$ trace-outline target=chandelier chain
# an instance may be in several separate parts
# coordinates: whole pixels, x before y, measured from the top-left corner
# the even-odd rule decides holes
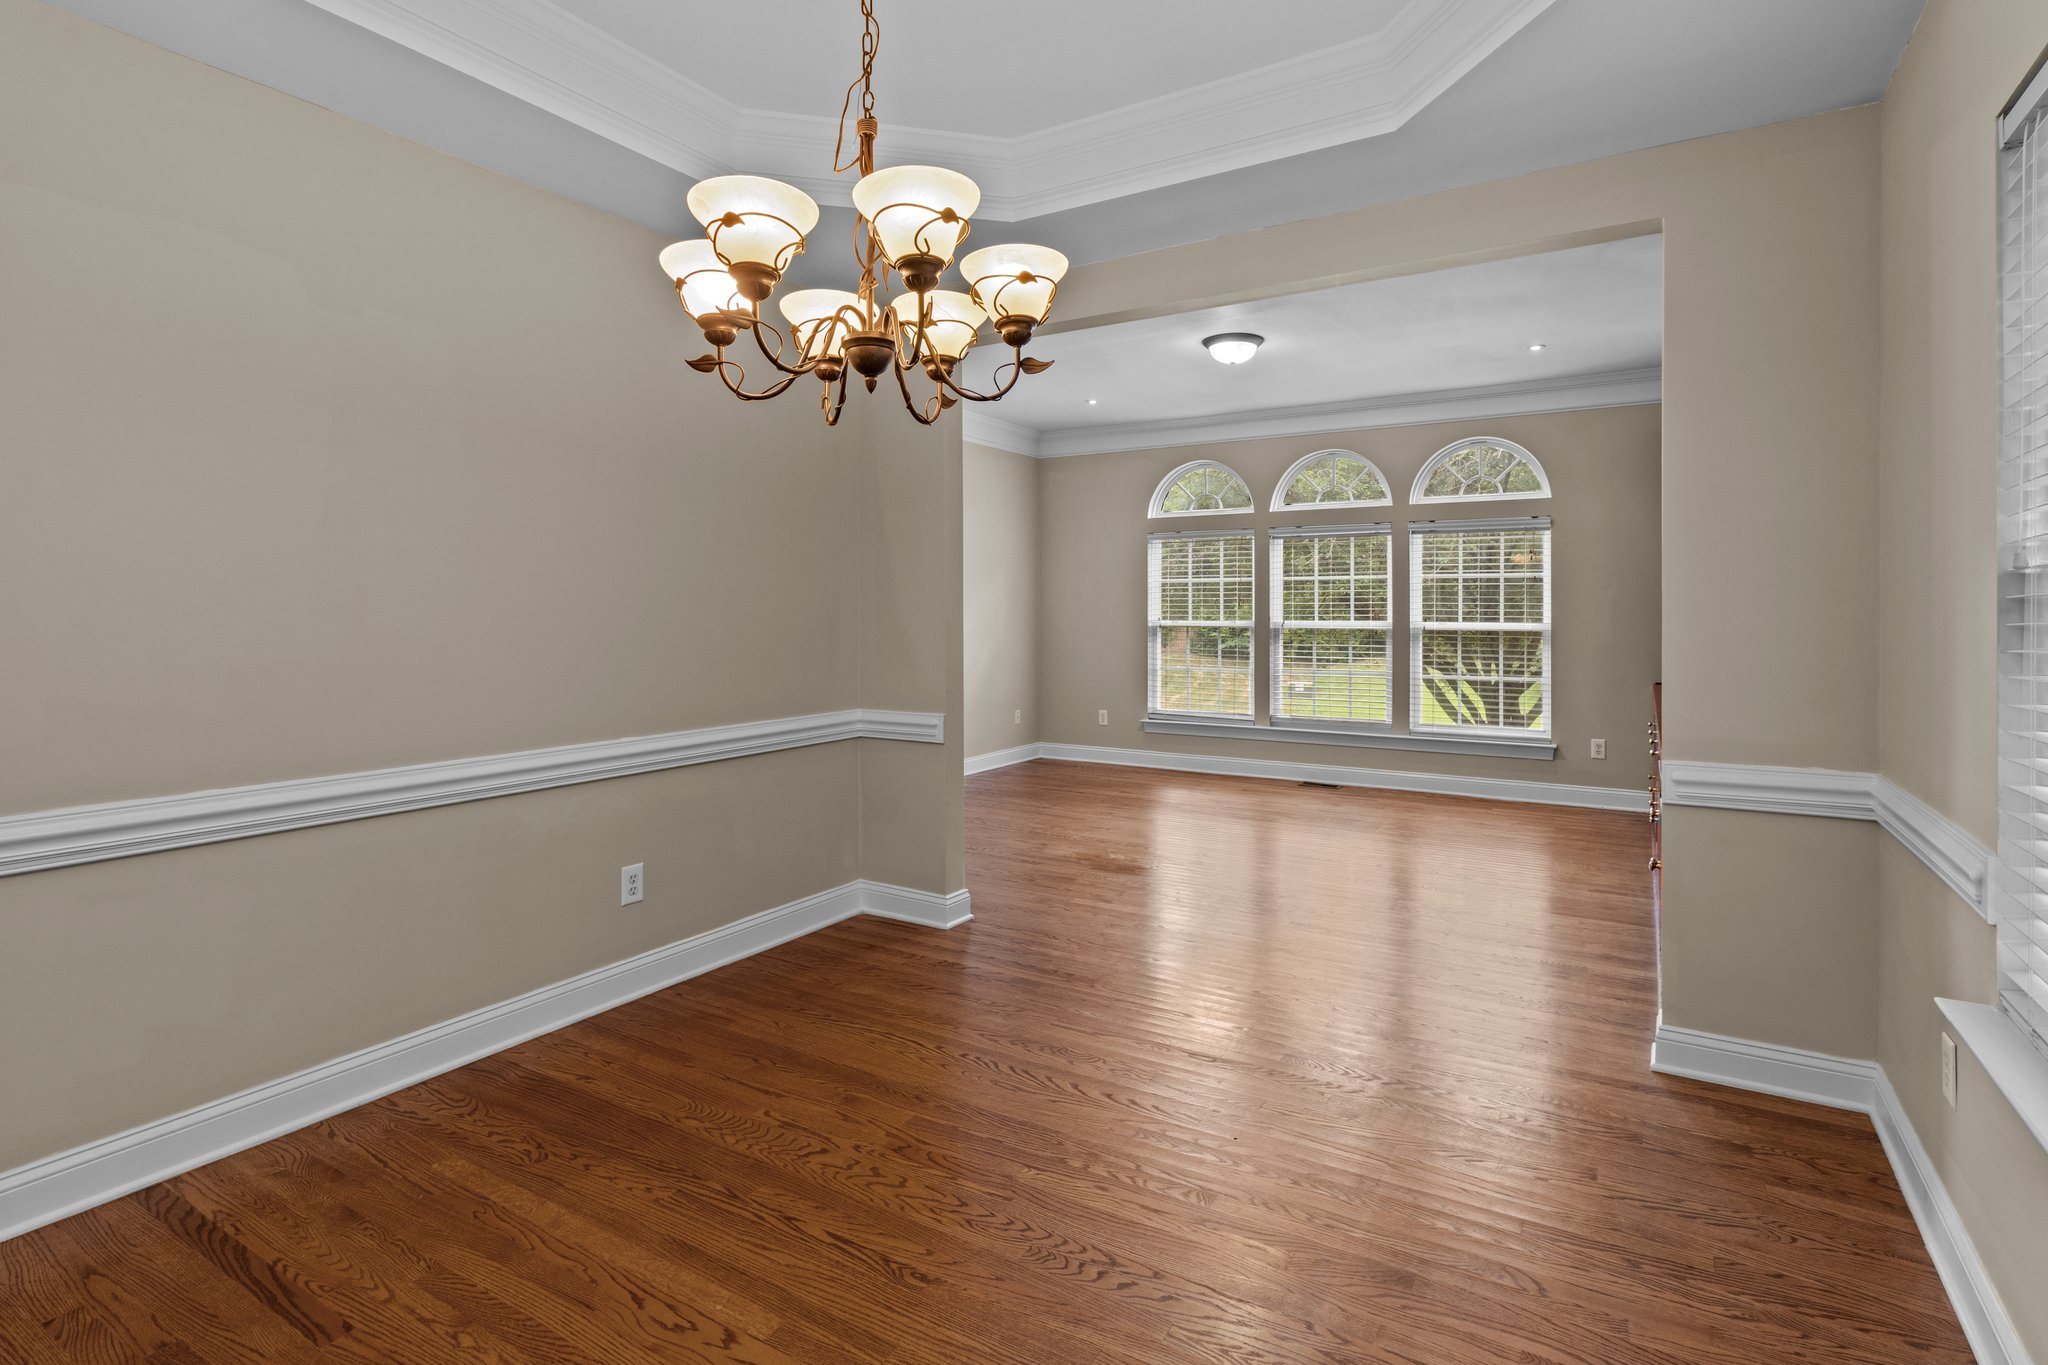
[[[834,149],[834,173],[840,173],[859,165],[865,173],[873,168],[862,163],[862,154],[871,146],[876,125],[872,84],[873,67],[879,51],[880,29],[871,0],[861,0],[863,23],[861,72],[848,87],[842,103]],[[858,141],[862,149],[850,160],[843,160],[846,126],[856,89],[861,93],[861,114],[857,126]]]

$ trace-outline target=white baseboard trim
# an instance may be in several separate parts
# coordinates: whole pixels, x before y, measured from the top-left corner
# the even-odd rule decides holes
[[[867,881],[855,881],[442,1022],[209,1104],[0,1174],[0,1242],[319,1121],[551,1031],[863,913],[945,929],[969,919],[967,891],[947,896]]]
[[[1054,760],[1258,778],[1562,806],[1625,811],[1647,811],[1646,792],[1514,779],[1486,778],[1184,753],[1042,742],[1036,757]]]
[[[871,882],[861,882],[862,911],[869,915],[937,929],[951,929],[972,919],[970,893],[965,888],[946,895]]]
[[[965,762],[965,774],[969,776],[1033,760],[1041,756],[1041,746],[1035,742],[970,757]]]
[[[1879,1065],[1659,1024],[1653,1046],[1653,1071],[1868,1113],[1957,1317],[1981,1365],[2031,1365],[2031,1359],[1936,1169],[1883,1070]]]
[[[1993,852],[1957,825],[1888,778],[1872,773],[1674,760],[1663,763],[1663,802],[1671,805],[1876,821],[1988,922],[1996,922],[1988,892]]]
[[[1869,1114],[1875,1099],[1877,1064],[1659,1024],[1653,1041],[1651,1067],[1655,1071]]]
[[[857,738],[944,743],[943,714],[859,709],[712,727],[337,775],[0,816],[0,877],[155,852]]]

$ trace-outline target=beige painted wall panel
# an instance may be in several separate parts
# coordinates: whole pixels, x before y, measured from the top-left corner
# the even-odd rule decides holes
[[[1875,764],[1875,546],[1877,113],[1862,108],[1713,137],[1078,268],[1062,287],[1059,316],[1067,327],[1580,243],[1663,226],[1665,275],[1663,668],[1671,755],[1688,759],[1868,770]]]
[[[1878,985],[1875,933],[1877,844],[1889,836],[1867,821],[1666,806],[1664,814],[1664,911],[1660,944],[1661,1014],[1665,1024],[1858,1059],[1875,1056]]]
[[[1933,0],[1923,16],[1882,105],[1883,169],[1881,523],[1882,771],[1988,843],[1996,837],[1996,482],[1999,351],[1996,119],[2048,42],[2048,10],[2035,0]]]
[[[1642,406],[1041,460],[1042,738],[1046,741],[1637,789],[1649,768],[1644,735],[1659,661],[1659,408]],[[1397,729],[1407,725],[1409,584],[1405,521],[1542,514],[1553,518],[1555,760],[1541,761],[1251,739],[1199,739],[1147,733],[1146,536],[1148,530],[1390,522],[1395,525],[1393,670]],[[1408,505],[1409,488],[1428,457],[1454,441],[1481,434],[1521,442],[1544,464],[1556,497],[1497,503]],[[1302,456],[1327,447],[1353,450],[1373,460],[1389,479],[1395,507],[1268,511],[1282,474]],[[1218,459],[1245,476],[1260,510],[1243,515],[1146,520],[1150,499],[1165,474],[1194,459]],[[1263,535],[1257,565],[1259,610],[1255,660],[1258,715],[1265,716],[1270,661],[1266,631],[1270,576]],[[1590,760],[1588,739],[1607,738],[1610,758]],[[1098,726],[1097,711],[1107,708],[1112,724]]]
[[[1951,1109],[1941,1094],[1940,1035],[1947,1025],[1934,1001],[1939,997],[1994,1003],[1997,990],[1990,967],[1994,931],[1894,839],[1880,841],[1879,1034],[1876,1054],[1952,1199],[2033,1358],[2048,1359],[2048,1300],[2038,1292],[2041,1270],[2048,1265],[2048,1155],[1965,1046],[1960,1046],[1957,1105]]]
[[[680,362],[698,348],[654,267],[654,235],[28,0],[0,0],[0,408],[8,415],[1,520],[0,813],[869,705],[958,712],[958,423],[892,448],[892,481],[935,467],[932,485],[870,524],[861,509],[874,446],[860,422],[827,432],[808,401],[743,408]],[[859,876],[863,843],[917,851],[919,884],[958,887],[960,752],[898,743],[872,783],[884,800],[861,822],[862,740],[0,881],[0,1034],[19,1043],[0,1052],[0,1168],[154,1119]],[[646,863],[647,901],[617,906],[618,867]],[[875,559],[890,575],[864,575],[863,536],[914,532]],[[854,648],[864,621],[895,662],[887,672]]]
[[[1999,396],[1997,117],[2048,44],[2048,10],[2033,0],[1930,0],[1882,105],[1882,302],[1880,488],[1880,762],[1883,773],[1991,845],[1997,838],[1996,494]],[[1941,1095],[1937,995],[1988,1002],[1995,997],[1995,933],[1905,850],[1886,841],[1881,862],[1879,1061],[1884,1065],[2032,1354],[2048,1359],[2048,1310],[2037,1289],[2048,1254],[2048,1157],[1964,1047],[1955,1109]]]
[[[920,427],[901,409],[899,396],[882,389],[850,418],[860,430],[859,693],[864,707],[944,712],[947,730],[944,745],[858,740],[861,755],[861,861],[863,877],[947,895],[965,887],[962,596],[962,439],[957,409],[931,427]]]
[[[741,406],[681,363],[702,346],[654,266],[661,240],[647,231],[27,0],[0,0],[0,359],[7,492],[0,505],[0,638],[17,666],[0,670],[0,813],[135,797],[830,710],[855,704],[851,583],[856,433],[825,431],[807,401]]]
[[[1040,738],[1038,709],[1039,543],[1038,477],[1041,460],[971,443],[964,447],[963,492],[963,639],[965,678],[965,753],[970,757],[1035,742]]]
[[[0,1095],[0,1170],[158,1119],[844,882],[856,876],[856,743],[846,742],[0,880]],[[645,901],[618,906],[619,867],[646,863]]]

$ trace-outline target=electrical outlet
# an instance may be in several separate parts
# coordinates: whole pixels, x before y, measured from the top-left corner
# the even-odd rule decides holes
[[[1098,710],[1098,725],[1106,727],[1109,723],[1109,714],[1106,709]]]
[[[644,864],[637,863],[620,868],[620,906],[628,905],[640,902],[643,898],[644,886],[643,875]]]
[[[1957,1104],[1957,1045],[1952,1036],[1945,1032],[1941,1036],[1941,1081],[1943,1097],[1952,1109]]]
[[[1595,760],[1604,760],[1607,756],[1607,741],[1603,738],[1593,738],[1590,744],[1590,757]]]
[[[1013,710],[1013,724],[1021,724],[1022,715],[1021,708]]]

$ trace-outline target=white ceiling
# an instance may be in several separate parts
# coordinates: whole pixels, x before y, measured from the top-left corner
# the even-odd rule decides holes
[[[1277,422],[1288,432],[1416,420],[1418,406],[1451,403],[1444,416],[1587,406],[1582,390],[1614,402],[1616,384],[1650,397],[1661,361],[1661,238],[1654,235],[1040,337],[1028,348],[1054,367],[1019,384],[992,415],[970,406],[970,438],[990,439],[988,416],[1013,428],[994,442],[1016,448],[1020,428],[1031,452],[1051,454],[1181,443],[1192,429],[1254,435]],[[1251,362],[1227,367],[1208,357],[1200,339],[1227,330],[1259,333],[1267,342]],[[1007,349],[992,345],[968,357],[973,382],[984,388]]]
[[[1012,137],[1095,115],[1381,34],[1405,8],[1422,18],[1457,6],[1433,0],[1288,0],[1283,23],[1251,23],[1225,16],[1205,19],[1184,0],[1063,0],[965,5],[955,0],[875,0],[884,38],[876,70],[877,113],[890,124],[994,137]],[[858,69],[862,20],[853,1],[753,0],[749,3],[655,3],[650,0],[554,0],[561,9],[740,107],[836,120],[844,90]]]
[[[934,159],[976,176],[986,189],[978,238],[1043,240],[1083,263],[1867,102],[1880,97],[1925,0],[1291,0],[1258,8],[1233,0],[1037,0],[1036,4],[878,0],[885,31],[879,70],[884,163]],[[67,9],[466,159],[673,234],[690,231],[682,195],[697,176],[733,168],[783,175],[841,199],[848,181],[827,178],[837,100],[857,61],[855,0],[149,0],[54,0]],[[838,220],[820,231],[842,241]]]

